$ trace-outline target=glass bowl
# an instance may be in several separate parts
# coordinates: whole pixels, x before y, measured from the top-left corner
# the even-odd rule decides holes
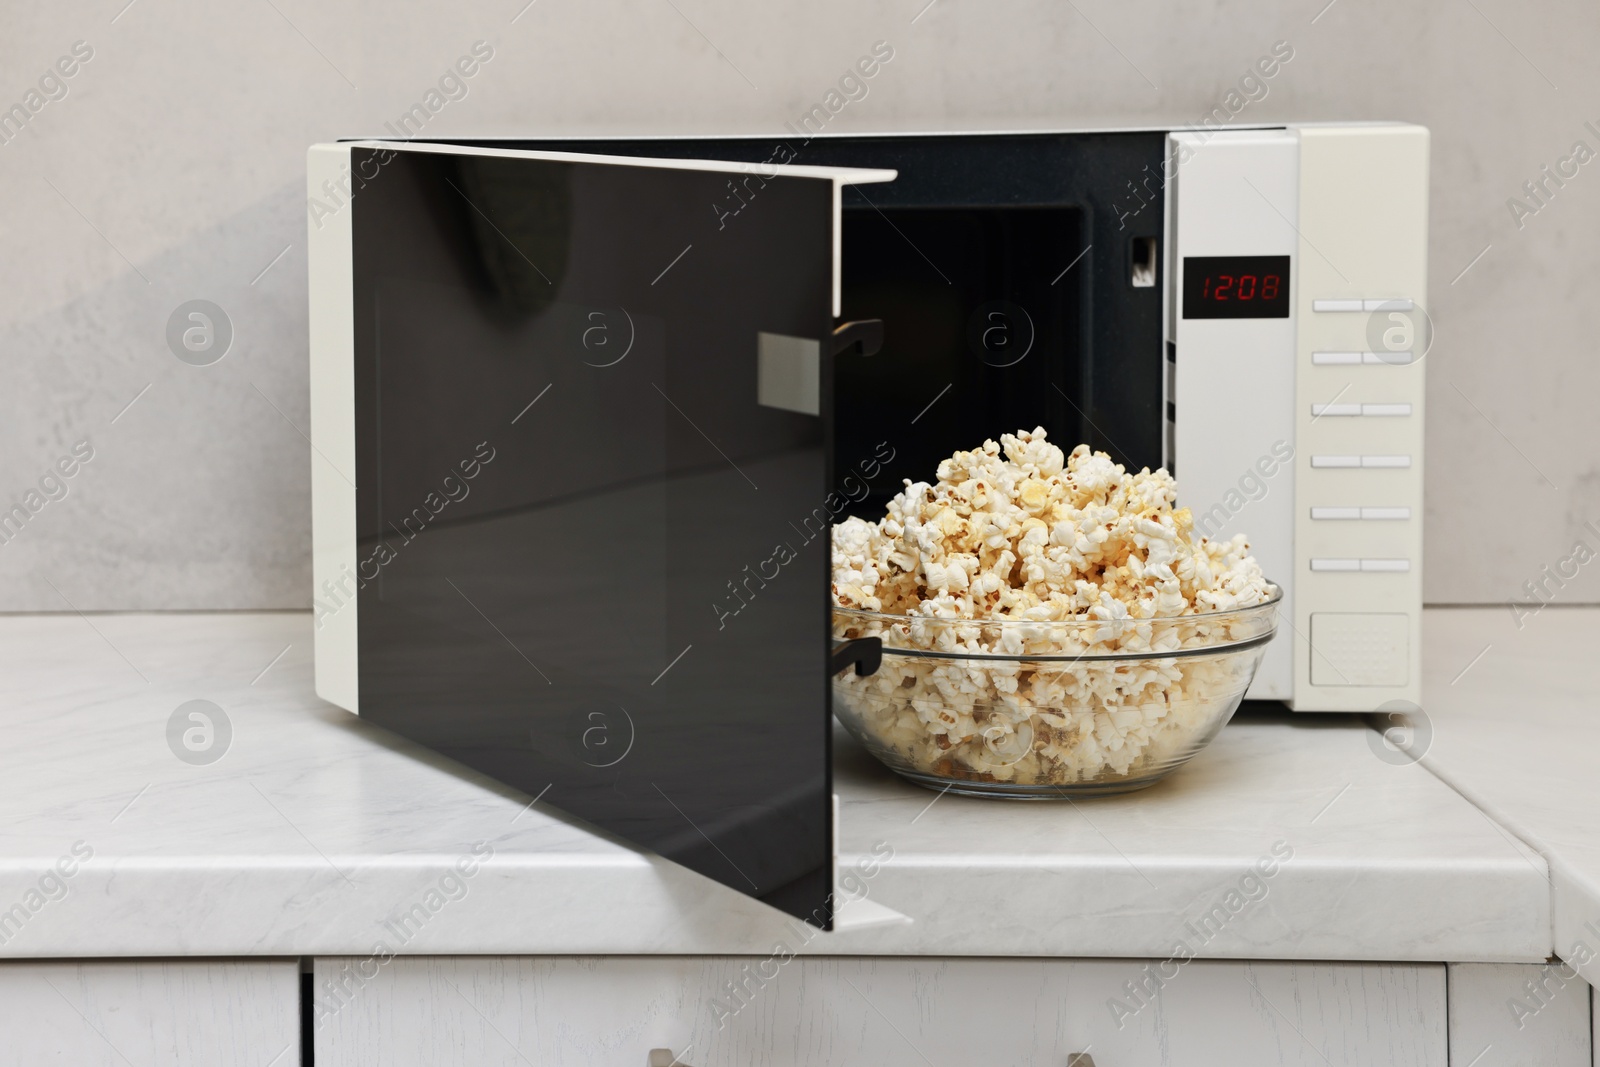
[[[1212,740],[1238,709],[1275,629],[1281,590],[1265,602],[1241,609],[1154,619],[1099,620],[1080,616],[1058,621],[946,619],[892,615],[835,607],[832,614],[835,640],[878,637],[883,646],[881,667],[869,676],[844,671],[832,678],[833,713],[875,757],[906,779],[929,788],[976,795],[1040,799],[1114,794],[1148,787],[1176,769]]]

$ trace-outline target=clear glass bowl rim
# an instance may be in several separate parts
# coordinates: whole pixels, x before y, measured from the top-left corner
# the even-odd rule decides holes
[[[1084,615],[1055,620],[1035,621],[1020,619],[977,619],[895,615],[832,605],[833,616],[891,627],[911,620],[942,625],[1019,626],[1055,628],[1064,637],[1087,628],[1097,629],[1121,623],[1130,627],[1146,623],[1164,626],[1225,621],[1270,613],[1274,615],[1283,598],[1282,586],[1270,582],[1273,592],[1269,598],[1256,604],[1227,610],[1145,619],[1103,620]],[[1026,653],[1022,654],[957,652],[903,648],[884,643],[882,651],[885,656],[992,661],[1106,662],[1168,659],[1244,651],[1268,643],[1276,633],[1277,625],[1275,619],[1262,633],[1236,640],[1217,642],[1167,651],[1150,650],[1071,653]]]

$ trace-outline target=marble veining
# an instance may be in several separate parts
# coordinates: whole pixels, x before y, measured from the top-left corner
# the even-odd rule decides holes
[[[1415,960],[1540,960],[1551,951],[1546,862],[1421,765],[1379,759],[1368,727],[1351,718],[1243,713],[1206,752],[1168,781],[1137,795],[1066,803],[999,802],[936,794],[901,783],[842,736],[836,738],[836,789],[840,796],[843,882],[910,920],[816,934],[736,892],[591,830],[559,811],[554,794],[535,801],[319,701],[312,692],[309,613],[0,617],[0,720],[7,742],[0,800],[0,956],[365,955],[378,949],[415,954],[770,953],[779,940],[812,953],[1165,957],[1180,950],[1204,957]],[[232,725],[225,755],[211,763],[180,760],[167,732],[174,709],[193,698],[215,702]],[[20,902],[24,915],[7,926],[3,913]]]
[[[1591,983],[1600,983],[1600,835],[1595,832],[1595,812],[1600,809],[1600,699],[1596,695],[1594,660],[1600,645],[1600,608],[1539,605],[1527,598],[1520,606],[1429,611],[1424,628],[1423,724],[1411,742],[1422,763],[1547,858],[1553,917],[1553,951],[1577,967]]]

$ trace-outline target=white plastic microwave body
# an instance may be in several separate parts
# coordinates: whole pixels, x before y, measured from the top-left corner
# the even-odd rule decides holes
[[[1424,399],[1429,134],[1418,125],[1368,123],[1125,132],[1159,139],[1159,160],[1138,174],[1078,175],[1071,196],[1099,218],[1086,248],[1060,248],[1064,288],[1097,270],[1155,290],[1160,328],[1139,353],[1091,351],[1088,360],[1147,360],[1159,385],[1152,458],[1170,464],[1200,532],[1216,538],[1247,531],[1264,571],[1285,589],[1280,626],[1249,695],[1303,711],[1372,711],[1420,697]],[[349,142],[312,148],[308,165],[315,594],[325,608],[315,637],[318,694],[353,711],[361,705],[355,543],[358,454],[352,362],[355,332],[353,217],[362,211],[362,175],[352,172],[352,152],[613,161],[619,168],[716,173],[732,192],[713,211],[721,233],[735,238],[751,216],[737,213],[767,181],[810,179],[831,190],[833,213],[819,215],[833,249],[833,313],[852,280],[839,266],[839,204],[888,208],[894,190],[914,176],[911,146],[947,140],[941,159],[963,158],[982,173],[992,146],[1042,138],[1077,142],[1092,163],[1094,146],[1120,131],[1030,135],[817,136],[774,163],[767,138],[597,140],[590,155],[522,150],[546,142],[506,141],[451,145],[396,141]],[[662,256],[657,289],[684,282],[710,246],[684,240],[680,260]],[[821,375],[813,342],[778,339],[770,354],[796,353],[795,374]],[[1147,226],[1158,213],[1161,220],[1142,245],[1130,246],[1116,224],[1120,214]],[[461,189],[460,226],[484,225],[476,188]],[[1115,332],[1115,306],[1092,298],[1082,313]],[[828,154],[852,145],[855,170],[836,167]],[[973,201],[954,177],[938,183],[954,201]],[[1103,430],[1112,441],[1135,429],[1112,418]],[[1009,205],[985,191],[996,213]],[[848,187],[874,181],[871,195]]]

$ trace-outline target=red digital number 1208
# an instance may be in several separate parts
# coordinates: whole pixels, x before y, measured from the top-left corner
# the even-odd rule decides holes
[[[1208,276],[1204,281],[1202,298],[1221,302],[1230,300],[1247,301],[1256,299],[1271,300],[1278,296],[1282,278],[1276,274],[1268,274],[1263,277],[1251,274],[1237,276],[1222,274],[1213,278]]]

